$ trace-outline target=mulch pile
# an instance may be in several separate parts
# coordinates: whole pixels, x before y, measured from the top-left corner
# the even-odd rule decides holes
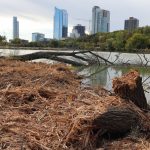
[[[67,66],[60,64],[51,65],[40,63],[23,62],[12,60],[0,59],[0,149],[13,150],[59,150],[66,149],[70,150],[79,149],[92,150],[96,149],[97,137],[93,130],[93,120],[105,112],[110,108],[117,106],[118,107],[126,105],[133,107],[134,104],[129,104],[129,102],[125,101],[118,97],[112,96],[108,96],[109,94],[107,91],[99,87],[93,88],[80,86],[81,78],[69,70]],[[133,147],[136,149],[149,149],[149,139],[145,139],[142,147],[140,141]],[[112,149],[115,147],[115,144],[106,142],[100,147]],[[121,148],[125,143],[121,141],[117,149]],[[132,143],[132,139],[128,139],[128,143]]]

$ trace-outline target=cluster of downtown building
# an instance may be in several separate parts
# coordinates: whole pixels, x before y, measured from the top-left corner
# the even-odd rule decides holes
[[[92,34],[94,34],[100,32],[109,32],[110,30],[110,12],[102,9],[99,8],[101,7],[95,6],[94,6],[92,10]],[[66,10],[55,8],[54,23],[54,39],[60,40],[66,38],[67,38],[68,32],[68,14]],[[82,26],[81,24],[77,24],[79,25],[74,26],[70,35],[71,38],[78,38],[84,36],[85,36],[85,26]]]
[[[90,33],[91,34],[95,34],[99,32],[110,32],[110,12],[107,10],[101,9],[100,7],[96,6],[95,5],[92,9],[92,21],[91,23],[92,27]],[[68,15],[67,11],[63,9],[59,9],[55,7],[54,20],[54,29],[53,38],[57,40],[62,40],[68,38]],[[70,35],[70,38],[77,38],[82,37],[86,35],[85,32],[86,28],[80,24],[77,24],[77,25],[73,27],[72,32]],[[133,17],[128,18],[130,19],[125,20],[124,27],[125,30],[131,31],[139,27],[139,20]],[[36,33],[32,33],[32,42],[38,42],[49,41],[50,39],[45,38],[45,35],[41,33],[35,32]],[[17,17],[13,17],[13,39],[19,38],[19,22],[17,19]]]
[[[110,30],[110,12],[106,10],[104,10],[97,6],[94,6],[92,10],[92,34],[95,34],[99,32],[109,32]],[[67,38],[68,32],[68,15],[66,10],[55,8],[54,23],[54,39],[60,40],[66,38]],[[85,36],[85,27],[79,24],[75,26],[74,26],[70,35],[71,38],[76,38],[80,37]]]
[[[102,9],[98,6],[94,6],[92,9],[92,28],[90,32],[90,34],[95,34],[99,32],[103,33],[104,32],[110,32],[110,11]],[[66,10],[62,9],[55,8],[54,23],[54,39],[61,40],[67,38],[68,32],[68,14]],[[125,30],[131,31],[139,27],[139,20],[133,17],[128,18],[130,19],[125,20],[124,27]],[[85,32],[85,27],[79,24],[75,26],[74,26],[70,35],[71,38],[78,38],[86,35]]]

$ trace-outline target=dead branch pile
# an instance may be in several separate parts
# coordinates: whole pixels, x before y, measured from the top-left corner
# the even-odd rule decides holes
[[[46,150],[79,149],[93,150],[100,146],[99,142],[100,142],[103,135],[107,133],[115,133],[117,134],[126,132],[138,126],[140,130],[144,131],[146,135],[150,132],[149,117],[133,103],[116,96],[108,96],[107,91],[100,88],[82,88],[80,85],[80,78],[69,70],[65,65],[60,64],[52,65],[48,65],[40,63],[33,63],[14,61],[0,59],[0,64],[0,149],[15,150],[19,149],[34,150]]]

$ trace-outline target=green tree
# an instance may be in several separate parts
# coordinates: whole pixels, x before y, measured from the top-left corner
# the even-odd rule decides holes
[[[13,44],[18,45],[22,44],[21,43],[21,39],[17,38],[16,38],[10,42]]]
[[[57,40],[53,40],[51,41],[50,42],[50,46],[55,48],[59,47],[59,41]]]
[[[145,28],[144,26],[143,33],[144,34],[150,36],[150,26],[146,26]]]
[[[142,34],[138,33],[134,33],[132,37],[127,40],[126,46],[125,46],[127,50],[144,49],[148,47],[149,39],[148,37]]]
[[[106,50],[111,51],[115,50],[114,49],[114,39],[112,38],[108,39],[106,41]]]
[[[5,43],[6,41],[6,37],[4,36],[0,36],[0,43]]]

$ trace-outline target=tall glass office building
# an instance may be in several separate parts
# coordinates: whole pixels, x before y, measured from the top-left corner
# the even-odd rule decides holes
[[[94,34],[98,32],[109,32],[110,30],[110,12],[106,10],[104,10],[97,6],[94,6],[92,10],[92,34]]]
[[[66,10],[60,9],[59,9],[55,7],[54,23],[54,39],[61,40],[59,39],[66,38],[68,34],[68,14]]]
[[[13,39],[19,38],[19,20],[18,22],[17,17],[13,17]]]
[[[32,42],[37,42],[44,41],[45,37],[45,35],[41,33],[39,33],[35,32],[37,33],[32,33]]]

